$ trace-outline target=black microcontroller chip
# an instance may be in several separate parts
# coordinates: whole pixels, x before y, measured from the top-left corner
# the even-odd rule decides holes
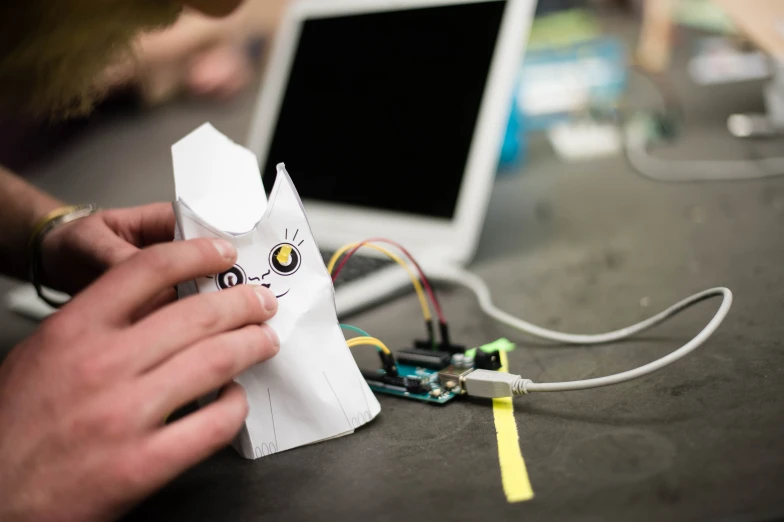
[[[395,353],[396,360],[400,363],[418,367],[436,370],[440,370],[448,366],[451,360],[451,354],[447,352],[441,351],[418,349],[411,349],[407,350],[401,350]]]

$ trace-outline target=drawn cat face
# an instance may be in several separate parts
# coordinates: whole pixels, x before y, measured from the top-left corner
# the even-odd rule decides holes
[[[295,275],[302,265],[302,254],[298,247],[304,243],[306,239],[300,239],[297,243],[298,229],[294,233],[289,242],[289,230],[285,229],[283,241],[272,247],[267,257],[268,267],[266,271],[259,276],[248,275],[243,267],[237,264],[230,269],[213,277],[219,290],[224,290],[240,284],[257,284],[265,287],[274,292],[277,298],[282,298],[291,290],[290,277]]]
[[[270,289],[279,299],[287,296],[295,288],[298,298],[305,298],[311,291],[309,281],[313,275],[313,270],[323,270],[323,263],[312,235],[300,200],[287,173],[281,168],[264,214],[252,231],[237,236],[232,240],[238,248],[240,255],[236,265],[224,272],[211,277],[216,290],[224,290],[240,284],[260,285]]]

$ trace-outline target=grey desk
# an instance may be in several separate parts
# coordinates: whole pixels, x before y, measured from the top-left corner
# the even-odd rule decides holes
[[[544,142],[534,141],[526,170],[497,182],[474,269],[487,280],[500,307],[540,324],[573,332],[599,332],[633,323],[696,291],[724,284],[735,292],[736,302],[725,324],[702,349],[667,370],[635,382],[593,391],[534,395],[516,400],[516,420],[536,499],[526,503],[507,505],[501,487],[491,406],[483,402],[459,401],[441,408],[381,396],[381,417],[354,435],[250,463],[226,450],[190,471],[130,513],[129,520],[371,520],[390,521],[413,520],[770,520],[784,515],[784,178],[759,182],[678,185],[651,183],[635,175],[619,157],[569,166],[558,161]],[[65,198],[77,201],[96,200],[103,205],[127,205],[172,198],[169,145],[207,119],[236,139],[243,139],[251,96],[219,109],[183,103],[142,115],[127,115],[99,120],[28,178]],[[614,345],[585,348],[553,346],[528,340],[482,316],[470,294],[444,288],[443,301],[457,340],[473,346],[505,335],[520,344],[511,357],[511,370],[541,381],[584,378],[625,370],[659,357],[691,338],[714,312],[718,302],[704,303],[638,339]],[[700,90],[679,79],[690,122],[687,134],[675,148],[661,153],[673,156],[740,157],[749,151],[725,135],[723,121],[729,111],[761,108],[758,84]],[[414,297],[408,295],[350,319],[398,348],[420,333],[421,322]],[[7,350],[34,329],[34,325],[0,310],[0,348]],[[634,83],[642,104],[654,99],[643,84]],[[779,142],[760,154],[784,152]]]

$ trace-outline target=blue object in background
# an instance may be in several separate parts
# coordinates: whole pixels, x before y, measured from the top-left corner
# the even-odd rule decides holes
[[[627,76],[625,48],[619,40],[609,37],[601,37],[561,47],[531,50],[527,53],[521,72],[520,88],[517,94],[518,110],[524,113],[527,121],[527,129],[546,129],[557,123],[589,108],[591,104],[605,105],[614,103],[622,94],[626,86]]]
[[[501,151],[498,169],[498,175],[506,174],[523,165],[525,160],[525,156],[527,151],[527,137],[524,129],[523,120],[523,116],[517,109],[517,101],[515,97],[507,126]]]
[[[587,110],[591,104],[608,105],[617,101],[625,90],[627,81],[626,52],[622,42],[612,37],[600,37],[568,45],[549,48],[537,48],[528,50],[520,74],[519,84],[508,123],[499,161],[499,175],[515,170],[525,163],[527,148],[527,134],[534,131],[547,129],[557,123],[571,119],[575,115]]]

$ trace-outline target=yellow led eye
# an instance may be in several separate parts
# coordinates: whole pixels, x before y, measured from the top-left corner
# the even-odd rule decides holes
[[[296,246],[286,243],[280,243],[271,249],[268,257],[270,269],[282,276],[288,276],[294,274],[300,268],[301,262],[301,258],[300,253]]]
[[[282,245],[279,252],[276,257],[277,260],[280,264],[285,265],[289,263],[292,249],[291,245]]]

